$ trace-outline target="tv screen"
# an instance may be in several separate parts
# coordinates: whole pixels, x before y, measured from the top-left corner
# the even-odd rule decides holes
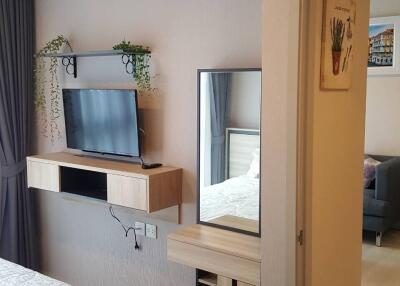
[[[137,96],[135,90],[117,90],[95,89],[63,89],[64,114],[66,128],[67,148],[78,149],[85,151],[128,156],[140,156],[140,149],[138,129],[138,119]]]

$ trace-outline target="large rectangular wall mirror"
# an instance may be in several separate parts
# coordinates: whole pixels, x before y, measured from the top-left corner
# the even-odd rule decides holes
[[[261,94],[261,69],[213,69],[213,70],[198,70],[198,176],[198,222],[204,224],[258,236],[260,236],[260,120]]]

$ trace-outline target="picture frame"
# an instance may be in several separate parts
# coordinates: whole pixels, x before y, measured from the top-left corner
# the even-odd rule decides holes
[[[358,30],[357,27],[357,5],[355,0],[324,0],[324,5],[322,27],[321,50],[320,84],[320,88],[324,90],[346,90],[351,89],[354,70],[354,53],[356,49],[354,39]]]
[[[371,18],[369,28],[369,44],[368,67],[368,76],[381,76],[400,75],[400,16],[387,17]]]

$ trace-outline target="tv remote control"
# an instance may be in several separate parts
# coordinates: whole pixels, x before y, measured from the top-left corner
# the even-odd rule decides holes
[[[143,169],[151,169],[160,167],[163,165],[160,163],[143,163],[142,166]]]

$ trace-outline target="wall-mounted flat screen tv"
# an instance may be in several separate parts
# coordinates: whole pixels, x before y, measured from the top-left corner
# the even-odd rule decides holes
[[[63,89],[64,115],[66,128],[67,148],[78,149],[83,151],[126,156],[140,156],[138,117],[137,96],[136,90],[87,89]]]

